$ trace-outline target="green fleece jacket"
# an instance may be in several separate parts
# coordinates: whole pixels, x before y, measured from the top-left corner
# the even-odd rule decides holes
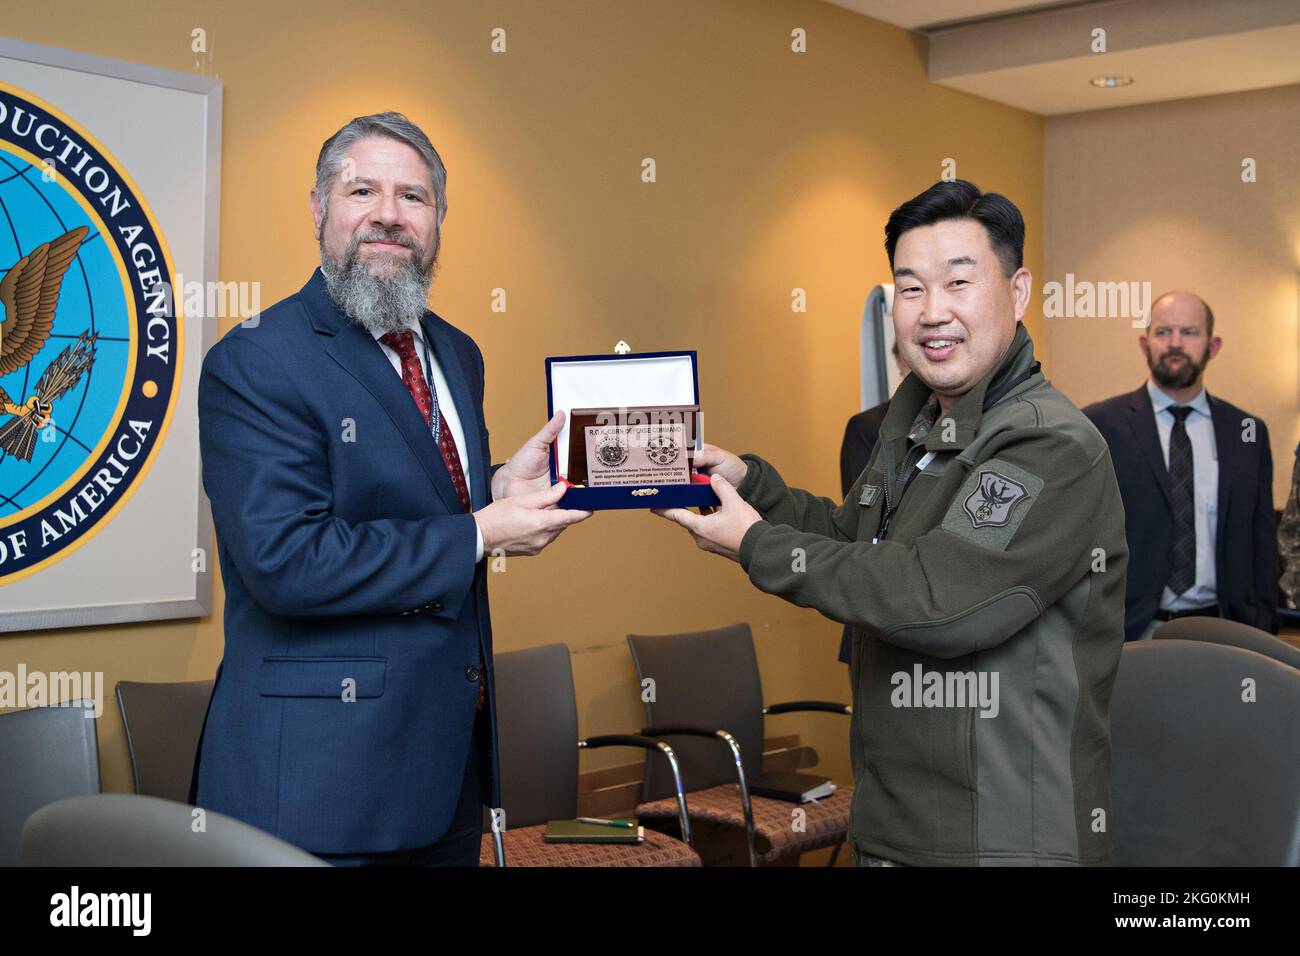
[[[1025,326],[1021,325],[999,365],[932,425],[925,415],[931,394],[916,375],[906,377],[894,397],[869,464],[842,504],[787,486],[770,464],[747,454],[748,474],[737,491],[763,516],[742,539],[739,561],[756,587],[853,627],[851,752],[855,782],[849,835],[860,851],[914,865],[1101,865],[1111,861],[1109,701],[1124,636],[1125,541],[1123,508],[1106,442],[1082,413],[1041,375]]]

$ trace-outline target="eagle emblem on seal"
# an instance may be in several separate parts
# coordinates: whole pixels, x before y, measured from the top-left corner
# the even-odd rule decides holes
[[[43,243],[16,262],[0,281],[0,301],[3,305],[3,319],[0,323],[0,378],[25,367],[43,350],[49,338],[64,277],[89,229],[82,225],[49,242]],[[85,332],[71,345],[65,348],[44,370],[31,396],[19,405],[0,386],[0,417],[13,416],[0,423],[0,450],[17,459],[30,462],[37,433],[52,422],[53,402],[73,388],[94,362],[96,334]]]
[[[612,468],[620,466],[628,460],[629,452],[626,443],[616,435],[611,434],[602,437],[595,449],[598,458],[604,466]]]

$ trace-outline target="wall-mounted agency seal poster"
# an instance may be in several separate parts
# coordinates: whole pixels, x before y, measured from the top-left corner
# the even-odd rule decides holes
[[[0,632],[201,615],[211,606],[211,521],[201,486],[197,439],[196,382],[205,344],[215,338],[215,321],[203,306],[189,316],[187,289],[210,286],[216,277],[220,88],[215,80],[0,39]]]

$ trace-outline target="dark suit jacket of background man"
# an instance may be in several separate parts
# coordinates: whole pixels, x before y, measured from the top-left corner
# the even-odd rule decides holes
[[[1275,526],[1272,499],[1272,462],[1267,428],[1263,421],[1255,418],[1254,442],[1244,441],[1244,421],[1254,417],[1224,400],[1208,395],[1219,463],[1215,575],[1220,615],[1276,634],[1278,581]],[[1126,597],[1126,640],[1136,640],[1153,619],[1169,577],[1173,527],[1169,479],[1150,399],[1145,384],[1134,391],[1089,406],[1083,410],[1108,442],[1124,504],[1129,554]]]
[[[867,466],[881,426],[889,407],[889,399],[885,402],[852,416],[848,421],[842,443],[840,457],[841,482],[842,486],[841,497],[845,496]],[[844,629],[838,658],[841,663],[849,664],[851,660],[851,628],[847,624]]]
[[[199,407],[204,486],[211,501],[225,592],[225,648],[202,737],[191,799],[317,853],[369,853],[421,847],[441,840],[451,823],[470,753],[480,659],[487,663],[491,783],[483,798],[500,805],[485,560],[476,562],[476,521],[461,506],[433,437],[406,387],[371,334],[337,311],[318,269],[301,291],[263,312],[255,326],[234,328],[207,353],[199,382]],[[447,381],[466,437],[472,507],[489,504],[491,461],[483,411],[484,368],[481,353],[470,337],[427,310],[421,326]],[[354,681],[355,701],[342,700],[346,680]]]

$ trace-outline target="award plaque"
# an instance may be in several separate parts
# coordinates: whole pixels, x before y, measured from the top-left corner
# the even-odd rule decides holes
[[[552,482],[568,486],[557,507],[590,510],[695,507],[717,507],[719,502],[708,477],[693,470],[695,454],[703,441],[703,418],[695,351],[634,352],[622,341],[611,354],[557,356],[545,359],[548,420],[557,410],[565,413],[564,423],[551,447],[550,474]]]
[[[570,413],[574,439],[571,445],[568,480],[574,485],[591,487],[642,486],[689,484],[691,480],[690,463],[694,453],[698,405],[680,406],[641,406],[598,409],[592,408],[573,409]]]

